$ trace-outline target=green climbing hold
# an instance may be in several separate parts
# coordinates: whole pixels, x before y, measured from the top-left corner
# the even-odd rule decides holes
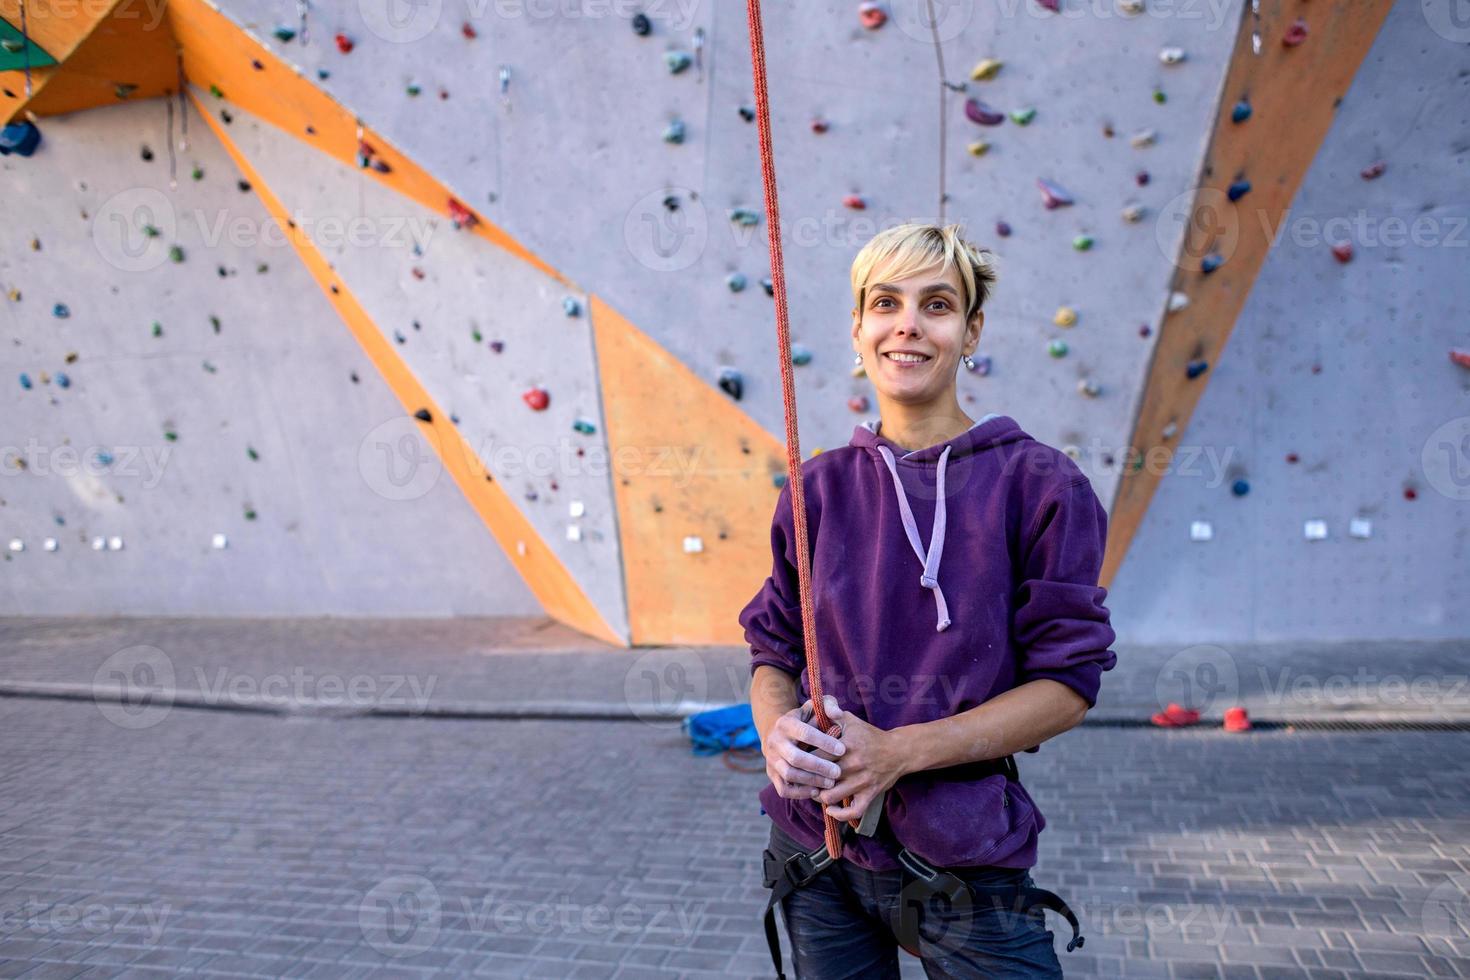
[[[676,119],[668,124],[663,133],[663,140],[668,143],[675,144],[681,144],[685,141],[686,131],[685,125],[682,120]]]
[[[476,328],[472,328],[471,332],[473,341],[477,344],[481,342],[483,338],[481,332]]]
[[[1153,91],[1152,95],[1154,103],[1163,104],[1167,103],[1167,94],[1160,88],[1156,87]]]
[[[1037,110],[1033,107],[1026,107],[1020,109],[1012,110],[1009,115],[1012,121],[1018,125],[1026,126],[1035,118]]]
[[[252,460],[259,460],[259,455],[256,450],[251,447],[247,446],[246,450],[248,458]]]
[[[196,164],[191,173],[192,179],[196,181],[202,180],[204,174],[203,169]]]
[[[223,98],[224,94],[222,90],[215,84],[211,84],[209,87],[209,91],[211,95],[217,98]]]
[[[202,367],[209,373],[217,373],[217,367],[207,360],[202,363]]]
[[[687,52],[676,50],[664,52],[665,64],[671,74],[677,74],[688,68],[692,63],[692,56]]]
[[[594,424],[588,421],[581,419],[576,419],[573,424],[574,431],[584,434],[593,434],[597,431]]]
[[[212,314],[209,318],[211,325],[215,334],[219,334],[221,331],[221,320],[216,316]]]
[[[273,34],[276,39],[284,43],[289,42],[296,36],[296,31],[289,27],[283,26],[279,26],[274,29]]]
[[[257,516],[256,511],[247,505],[244,510],[244,518],[253,522]]]
[[[158,237],[161,233],[157,227],[150,224],[145,224],[142,230],[145,237],[154,238]]]
[[[406,88],[406,94],[411,97],[416,97],[421,94],[421,88],[419,85],[410,83]]]
[[[169,254],[170,260],[176,264],[184,262],[184,252],[180,245],[174,245],[170,247]]]
[[[1094,237],[1086,234],[1080,234],[1075,236],[1072,242],[1073,248],[1078,251],[1087,251],[1091,249],[1095,243]]]
[[[736,208],[731,211],[729,216],[731,220],[743,226],[753,226],[757,224],[759,220],[759,214],[754,210],[743,208]]]
[[[162,324],[155,320],[152,324],[152,336],[157,337],[161,336],[163,332]]]
[[[1065,356],[1068,352],[1069,348],[1065,341],[1059,339],[1050,341],[1047,346],[1048,353],[1054,358],[1060,358]]]
[[[126,99],[139,87],[135,84],[127,83],[117,83],[114,87],[114,93],[116,98],[121,101]]]
[[[172,442],[177,441],[178,436],[175,431],[166,429],[164,433],[165,440]]]

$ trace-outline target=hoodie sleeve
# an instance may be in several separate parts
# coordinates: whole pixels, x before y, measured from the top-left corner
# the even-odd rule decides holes
[[[782,489],[778,498],[771,529],[773,569],[760,590],[749,602],[738,617],[751,650],[751,673],[761,664],[769,664],[799,677],[806,669],[793,529],[791,496],[788,482]]]
[[[1095,707],[1102,671],[1114,668],[1117,656],[1109,648],[1115,638],[1108,609],[1103,605],[1108,590],[1098,585],[1106,539],[1107,513],[1084,476],[1049,494],[1033,519],[1022,560],[1013,631],[1019,654],[1018,684],[1045,677],[1067,685],[1085,699],[1089,708]]]

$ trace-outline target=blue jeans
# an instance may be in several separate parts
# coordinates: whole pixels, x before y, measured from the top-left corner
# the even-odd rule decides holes
[[[976,897],[971,907],[953,906],[942,896],[929,897],[913,886],[905,891],[903,870],[876,872],[865,870],[844,859],[836,862],[807,885],[790,893],[781,903],[795,976],[800,980],[838,980],[842,978],[877,978],[899,980],[899,944],[894,934],[917,936],[918,954],[928,978],[999,978],[1003,980],[1048,980],[1064,977],[1053,945],[1054,935],[1045,925],[1045,910],[1036,906],[1024,912]],[[990,867],[947,869],[968,883],[1034,885],[1028,870]],[[805,848],[772,823],[769,849],[782,860]]]

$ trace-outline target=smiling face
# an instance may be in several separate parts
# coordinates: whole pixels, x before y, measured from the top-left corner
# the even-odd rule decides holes
[[[886,279],[878,269],[865,291],[862,309],[854,311],[852,335],[854,350],[862,354],[866,372],[882,400],[912,406],[953,402],[957,368],[962,356],[975,352],[985,316],[979,309],[966,322],[962,281],[954,267],[941,273],[937,266],[900,280]]]

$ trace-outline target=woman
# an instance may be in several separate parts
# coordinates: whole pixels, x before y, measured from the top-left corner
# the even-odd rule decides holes
[[[987,254],[966,241],[958,225],[906,224],[880,233],[861,250],[852,266],[854,349],[876,391],[880,419],[856,426],[849,446],[821,453],[803,464],[821,677],[829,715],[842,728],[840,741],[811,726],[789,486],[778,497],[772,529],[774,572],[739,616],[752,652],[752,706],[771,782],[759,795],[772,824],[766,862],[768,883],[823,844],[823,811],[849,828],[877,801],[882,815],[873,836],[846,835],[843,857],[779,899],[798,977],[899,977],[898,943],[921,957],[928,977],[1061,977],[1039,895],[1029,874],[1045,820],[1022,785],[1011,757],[1077,725],[1096,701],[1102,671],[1115,666],[1105,589],[1098,586],[1107,516],[1081,469],[1066,455],[1029,437],[1009,416],[992,413],[973,421],[956,398],[956,369],[978,346],[986,302],[996,278]],[[913,855],[964,883],[942,898],[913,871]],[[766,926],[779,965],[774,921]]]

